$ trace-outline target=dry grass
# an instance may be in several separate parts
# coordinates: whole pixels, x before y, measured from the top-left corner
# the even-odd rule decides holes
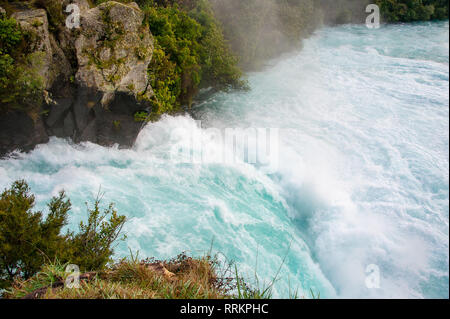
[[[163,262],[149,259],[141,262],[132,259],[125,259],[103,271],[97,273],[87,280],[81,280],[79,288],[67,288],[60,284],[65,281],[69,274],[64,271],[65,267],[57,263],[45,266],[40,273],[25,281],[17,281],[13,286],[3,297],[8,298],[22,298],[31,296],[46,299],[216,299],[231,298],[227,292],[231,289],[225,287],[222,280],[218,278],[215,272],[215,262],[210,257],[192,258],[183,254],[172,260]],[[163,271],[156,271],[153,265],[162,265]],[[55,283],[61,286],[51,288]],[[36,291],[41,292],[36,295]]]
[[[57,262],[43,267],[42,271],[29,279],[16,281],[11,288],[4,293],[2,297],[14,299],[22,298],[39,299],[227,299],[231,298],[246,299],[272,299],[272,287],[276,281],[284,261],[272,281],[266,284],[261,284],[255,272],[255,283],[251,286],[238,273],[237,266],[232,262],[226,263],[218,261],[218,256],[210,257],[210,253],[203,257],[190,257],[185,254],[181,254],[175,258],[167,261],[151,259],[141,261],[135,256],[120,261],[108,267],[101,271],[82,274],[79,288],[68,288],[64,286],[65,281],[70,274],[65,272],[65,266]],[[289,293],[289,299],[299,299],[298,290]],[[320,298],[320,294],[317,295],[311,291],[312,299]]]

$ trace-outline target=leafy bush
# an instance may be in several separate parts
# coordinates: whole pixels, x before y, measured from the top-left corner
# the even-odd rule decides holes
[[[0,254],[2,257],[0,260],[0,279],[3,286],[16,277],[30,277],[38,270],[45,261],[45,255],[55,255],[56,251],[61,248],[65,238],[58,236],[60,229],[67,224],[66,214],[71,202],[64,201],[64,193],[61,193],[59,197],[53,199],[49,206],[50,213],[44,221],[42,218],[42,212],[32,212],[35,200],[34,196],[30,194],[28,185],[23,181],[19,181],[14,183],[10,189],[3,192],[0,198]]]
[[[214,13],[207,0],[197,0],[196,5],[193,9],[189,11],[190,16],[201,25],[201,32],[199,54],[202,70],[203,82],[216,88],[223,89],[227,89],[232,88],[239,89],[247,87],[245,81],[241,81],[242,73],[237,66],[238,60],[232,53],[225,39],[221,28],[215,18]]]
[[[155,112],[159,115],[170,111],[179,107],[178,97],[180,96],[181,91],[180,78],[176,68],[177,66],[175,62],[171,62],[165,52],[159,44],[155,43],[152,60],[148,69],[148,73],[150,80],[150,84],[154,92],[153,102],[155,107]]]
[[[125,222],[125,216],[118,215],[112,203],[103,211],[100,210],[100,199],[96,198],[93,209],[88,209],[89,214],[87,223],[81,222],[79,226],[79,232],[75,234],[73,232],[69,233],[69,240],[65,243],[70,256],[65,258],[70,263],[78,265],[81,269],[88,270],[101,270],[108,262],[112,261],[111,257],[114,253],[112,245],[119,237],[123,226]],[[122,239],[126,239],[124,235]]]
[[[71,203],[63,191],[48,204],[48,214],[44,220],[42,211],[32,211],[35,205],[35,197],[30,192],[30,188],[24,180],[14,182],[10,189],[6,189],[0,197],[0,287],[6,287],[15,279],[26,279],[32,276],[47,262],[51,262],[56,259],[78,265],[83,270],[94,270],[102,269],[110,259],[113,253],[112,245],[119,235],[126,218],[117,214],[112,204],[101,213],[99,206],[100,200],[96,199],[93,210],[88,208],[89,217],[87,223],[80,223],[79,233],[69,232],[61,234],[62,228],[68,224],[68,214],[71,208]]]
[[[153,59],[148,71],[151,85],[155,93],[154,100],[155,112],[159,114],[176,110],[182,105],[191,105],[193,99],[199,88],[209,86],[222,90],[233,88],[245,88],[245,82],[241,80],[242,73],[237,66],[237,59],[232,54],[222,34],[221,30],[207,1],[202,0],[180,1],[164,1],[143,0],[138,1],[145,13],[145,22],[149,27],[155,39],[155,46]]]
[[[448,14],[449,4],[448,0],[378,0],[375,2],[379,5],[384,18],[388,22],[401,22],[424,21],[439,19],[441,20],[449,18],[449,12]]]
[[[22,38],[22,33],[18,26],[16,21],[12,18],[10,19],[5,17],[1,17],[0,24],[0,49],[4,54],[9,53],[21,42]]]

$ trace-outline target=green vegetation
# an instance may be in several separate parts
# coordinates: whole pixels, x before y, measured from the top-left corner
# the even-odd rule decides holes
[[[377,0],[376,2],[380,7],[383,17],[386,22],[410,22],[417,21],[440,20],[449,19],[449,0]]]
[[[232,49],[240,58],[240,65],[245,69],[259,69],[268,59],[276,57],[283,53],[299,47],[302,40],[313,32],[322,22],[328,25],[351,23],[364,23],[367,17],[366,6],[375,1],[365,0],[229,0],[210,0],[214,9],[215,14],[222,24],[225,38],[230,41]],[[448,19],[448,0],[377,0],[376,2],[380,7],[385,22],[412,21],[425,21],[433,19]]]
[[[237,60],[231,52],[224,38],[219,25],[208,2],[204,0],[180,1],[164,1],[140,0],[139,4],[145,13],[145,24],[150,28],[155,40],[153,58],[148,70],[151,86],[155,94],[154,99],[154,112],[160,114],[178,110],[181,105],[191,105],[193,99],[201,87],[212,87],[219,90],[238,89],[245,88],[246,83],[241,80],[242,73],[237,66]]]
[[[50,31],[55,31],[63,25],[66,18],[65,13],[64,15],[63,1],[53,0],[33,0],[33,5],[40,8],[44,8],[48,14],[48,18],[50,26],[49,27]]]
[[[14,19],[1,16],[0,19],[0,114],[10,110],[16,110],[28,112],[31,116],[36,111],[36,107],[42,100],[43,81],[36,68],[41,64],[41,54],[30,52],[27,44],[34,35],[28,32],[23,31]]]
[[[227,293],[229,290],[215,274],[213,260],[209,257],[191,258],[183,254],[173,260],[162,263],[151,260],[139,261],[133,258],[124,259],[113,265],[93,274],[85,280],[81,280],[79,288],[67,288],[62,285],[57,285],[58,282],[65,282],[70,273],[65,272],[65,265],[58,263],[45,265],[40,273],[25,281],[16,282],[12,288],[6,292],[5,298],[22,298],[31,294],[42,299],[216,299],[231,298]]]
[[[112,123],[114,128],[116,131],[120,131],[121,129],[121,124],[120,120],[114,120]]]
[[[183,253],[173,259],[163,261],[152,259],[139,260],[137,255],[132,255],[97,271],[80,274],[79,288],[71,288],[66,286],[66,282],[72,283],[69,277],[74,275],[66,270],[67,265],[58,261],[44,265],[38,273],[26,280],[17,280],[4,293],[3,297],[13,299],[20,298],[53,299],[234,299],[273,299],[272,288],[278,277],[274,277],[270,284],[260,287],[258,282],[255,288],[251,287],[244,278],[239,275],[237,267],[232,262],[226,263],[220,262],[217,255],[213,256],[209,253],[201,257],[191,257]],[[296,299],[300,297],[297,290],[289,295],[289,299]],[[316,295],[311,289],[311,299],[320,299],[320,293]]]
[[[137,122],[143,122],[147,120],[149,116],[149,114],[148,113],[144,111],[139,111],[141,112],[136,112],[134,115],[134,120]]]
[[[94,270],[103,268],[110,260],[113,253],[112,244],[117,240],[126,218],[118,215],[111,203],[106,210],[101,211],[99,198],[95,199],[94,207],[88,210],[88,219],[87,223],[80,222],[78,234],[70,231],[65,234],[61,233],[63,227],[67,225],[71,204],[63,191],[48,204],[48,214],[44,220],[42,211],[33,211],[35,204],[35,199],[25,181],[17,181],[8,189],[4,190],[0,197],[0,288],[9,286],[14,280],[25,280],[35,275],[44,264],[57,260],[78,265],[84,271]]]

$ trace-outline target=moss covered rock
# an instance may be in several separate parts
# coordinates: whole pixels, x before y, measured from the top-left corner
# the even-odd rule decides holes
[[[124,4],[113,1],[108,1],[92,8],[86,0],[65,1],[47,0],[35,1],[36,7],[23,6],[19,3],[8,11],[20,27],[20,35],[27,36],[24,40],[14,42],[16,47],[10,48],[12,52],[21,52],[15,62],[8,54],[9,62],[22,64],[33,78],[41,79],[39,98],[31,104],[33,109],[4,108],[1,120],[9,122],[14,118],[13,124],[0,126],[0,157],[15,149],[30,150],[38,143],[47,142],[48,136],[69,137],[75,142],[86,141],[107,145],[132,146],[143,124],[135,120],[135,114],[143,111],[150,112],[150,100],[153,95],[153,91],[149,82],[147,70],[153,55],[153,38],[148,27],[143,25],[144,14],[135,3]],[[63,10],[70,3],[78,4],[80,11],[80,27],[71,29],[66,26]]]
[[[75,43],[76,54],[79,67],[75,78],[77,83],[81,86],[95,89],[103,93],[102,100],[102,106],[106,108],[114,98],[115,94],[119,92],[133,95],[136,99],[143,95],[150,97],[152,93],[151,88],[147,86],[147,68],[152,58],[153,46],[153,40],[148,28],[143,27],[142,23],[144,16],[141,10],[135,5],[127,5],[112,1],[109,1],[82,13],[81,18],[81,32]]]

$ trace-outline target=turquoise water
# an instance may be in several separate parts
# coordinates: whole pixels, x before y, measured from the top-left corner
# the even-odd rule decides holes
[[[194,115],[201,123],[188,116],[167,117],[146,127],[131,151],[103,147],[89,143],[74,145],[67,141],[55,138],[31,152],[0,161],[0,187],[4,188],[17,178],[27,178],[40,203],[39,208],[62,188],[66,190],[74,206],[71,217],[72,226],[86,216],[84,201],[93,199],[101,186],[104,202],[115,201],[120,212],[128,216],[129,220],[125,228],[129,240],[117,247],[117,255],[128,255],[128,248],[139,250],[141,256],[171,257],[185,250],[197,255],[208,251],[214,238],[213,250],[235,260],[244,274],[252,278],[256,268],[259,278],[268,282],[277,271],[286,255],[275,290],[276,297],[287,297],[291,288],[308,297],[310,288],[328,298],[343,297],[366,298],[381,297],[432,298],[449,296],[449,119],[449,22],[382,27],[378,30],[369,30],[362,26],[346,26],[321,30],[305,42],[302,51],[272,62],[263,72],[249,74],[250,92],[216,94],[195,108]],[[186,134],[173,132],[180,128],[197,135],[212,127],[221,129],[238,127],[279,128],[278,170],[269,174],[255,165],[245,163],[207,164],[178,163],[169,160],[174,144],[182,144],[199,153],[198,145],[190,145]],[[368,289],[366,267],[373,264],[379,267],[380,274],[379,288]],[[202,141],[211,150],[222,149],[220,140],[206,139]]]

